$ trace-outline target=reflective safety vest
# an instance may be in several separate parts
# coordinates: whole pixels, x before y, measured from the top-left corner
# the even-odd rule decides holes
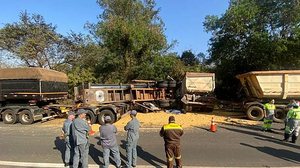
[[[293,109],[290,109],[287,114],[286,118],[288,119],[293,117],[294,112]]]
[[[291,109],[292,112],[291,117],[293,119],[300,120],[300,108],[299,107],[295,109]]]
[[[165,125],[161,128],[160,135],[164,138],[165,144],[165,145],[170,144],[180,145],[180,138],[183,134],[183,130],[181,126],[178,124],[174,123],[170,123]]]
[[[171,123],[164,125],[163,128],[165,131],[168,130],[177,129],[182,130],[182,129],[181,125],[174,123]]]
[[[264,106],[266,110],[275,110],[276,108],[274,104],[266,103]]]

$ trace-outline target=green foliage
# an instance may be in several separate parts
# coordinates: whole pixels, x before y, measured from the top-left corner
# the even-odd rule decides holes
[[[194,53],[190,50],[186,51],[185,50],[182,54],[180,60],[181,58],[181,62],[182,60],[186,66],[192,66],[199,65],[200,63],[200,62]]]
[[[155,4],[153,0],[147,0],[143,1],[137,0],[116,0],[112,1],[108,0],[99,0],[98,2],[104,11],[100,16],[101,19],[97,25],[93,26],[95,32],[94,34],[98,36],[104,47],[105,47],[116,57],[111,60],[119,60],[119,71],[122,71],[123,81],[130,81],[133,76],[133,68],[137,66],[142,62],[150,61],[153,56],[163,52],[168,48],[163,30],[163,24],[158,15],[158,10],[155,10]]]
[[[176,55],[172,53],[164,56],[155,56],[153,57],[151,62],[145,62],[143,63],[134,70],[134,72],[136,79],[144,79],[159,80],[163,80],[167,79],[167,75],[172,77],[176,80],[181,80],[184,74],[184,65]]]
[[[63,52],[63,41],[62,36],[55,32],[56,27],[51,24],[46,24],[42,16],[40,15],[34,15],[36,14],[30,16],[27,12],[23,12],[20,16],[20,21],[16,23],[10,24],[6,24],[0,31],[0,50],[12,53],[13,58],[20,60],[28,66],[35,66],[48,68],[55,69],[55,66],[62,63],[64,61]]]
[[[46,23],[42,16],[35,14],[31,15],[25,12],[21,13],[19,22],[5,25],[0,31],[0,51],[8,53],[14,59],[20,60],[27,66],[35,66],[58,70],[68,74],[70,88],[86,82],[109,83],[127,83],[134,79],[144,79],[163,80],[170,76],[177,80],[181,80],[186,71],[202,71],[205,69],[203,63],[197,58],[201,58],[188,51],[183,54],[182,58],[173,53],[168,52],[174,43],[169,45],[164,34],[164,25],[159,15],[159,10],[155,8],[155,0],[97,0],[99,6],[104,10],[99,16],[99,22],[95,24],[88,24],[84,25],[91,31],[89,35],[77,34],[71,31],[67,38],[56,32],[56,27],[51,24]],[[72,88],[69,93],[73,93]],[[0,62],[4,61],[0,58]]]
[[[209,63],[214,66],[218,81],[218,88],[222,94],[229,95],[236,92],[238,82],[234,77],[235,75],[254,70],[270,70],[293,69],[300,69],[299,51],[300,39],[299,33],[300,29],[299,25],[300,21],[300,5],[298,1],[292,0],[283,1],[277,0],[270,1],[252,0],[231,0],[228,10],[221,17],[213,16],[207,16],[204,25],[207,31],[212,33],[212,37],[210,40],[210,58]]]
[[[68,81],[70,88],[74,88],[72,87],[77,86],[83,83],[92,82],[90,83],[96,82],[96,78],[94,76],[93,71],[92,73],[91,69],[85,69],[78,67],[74,67],[68,74]]]

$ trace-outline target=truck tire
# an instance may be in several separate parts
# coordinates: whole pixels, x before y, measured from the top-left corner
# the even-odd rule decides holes
[[[25,125],[29,125],[33,123],[34,121],[32,113],[28,110],[22,110],[19,114],[19,120],[21,124]]]
[[[263,109],[257,106],[251,106],[249,109],[248,107],[247,114],[248,119],[258,121],[262,120],[264,117],[264,113]]]
[[[183,106],[184,110],[184,113],[191,112],[192,110],[192,106],[190,105],[185,105]]]
[[[160,88],[167,88],[168,86],[168,81],[158,81],[157,87],[158,86]]]
[[[168,86],[168,87],[173,88],[177,87],[176,86],[176,81],[169,81]]]
[[[170,105],[170,101],[168,100],[159,100],[158,103],[159,101],[159,106],[162,108],[169,107]]]
[[[172,108],[176,107],[177,104],[175,99],[169,99],[170,108],[171,106]]]
[[[8,109],[6,110],[2,113],[2,119],[5,124],[15,124],[17,121],[17,116],[15,112],[11,110]]]
[[[205,112],[213,112],[214,108],[213,106],[205,106],[204,109]]]
[[[96,117],[92,110],[86,109],[87,112],[86,117],[87,120],[90,120],[91,124],[94,124],[96,121]]]
[[[275,112],[273,119],[275,122],[283,123],[286,117],[287,113],[282,109],[276,109]]]
[[[101,111],[100,112],[98,115],[98,121],[100,125],[104,125],[105,124],[104,119],[105,116],[110,116],[113,124],[116,120],[115,116],[112,110],[106,109]]]

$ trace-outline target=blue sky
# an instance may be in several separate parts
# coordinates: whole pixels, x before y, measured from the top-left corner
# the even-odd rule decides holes
[[[186,50],[191,50],[195,53],[203,52],[206,53],[210,36],[210,34],[205,32],[203,26],[203,22],[206,15],[220,15],[224,13],[228,7],[228,0],[156,0],[157,6],[160,10],[160,14],[165,24],[165,33],[169,42],[173,40],[177,40],[177,44],[172,51],[178,52],[180,54]],[[86,22],[97,23],[97,17],[101,12],[101,8],[97,5],[96,0],[1,0],[0,13],[0,28],[4,26],[5,23],[10,23],[18,21],[20,12],[25,10],[29,13],[41,14],[47,22],[57,26],[57,31],[64,35],[68,34],[71,30],[77,33],[80,32],[87,33],[83,26]]]

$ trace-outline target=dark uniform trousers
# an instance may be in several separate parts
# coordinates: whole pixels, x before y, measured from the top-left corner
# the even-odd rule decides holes
[[[182,167],[181,154],[180,145],[170,144],[166,144],[168,145],[165,145],[166,158],[168,159],[167,162],[167,167],[169,168],[173,168],[173,160],[175,157],[175,160],[177,167]]]

